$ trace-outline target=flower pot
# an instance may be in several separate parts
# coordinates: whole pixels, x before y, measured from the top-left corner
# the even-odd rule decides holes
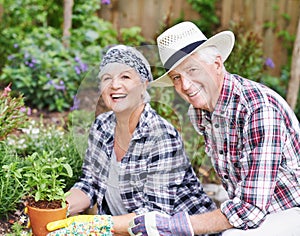
[[[32,230],[33,235],[36,236],[44,236],[48,234],[50,232],[46,229],[46,225],[50,222],[58,220],[65,219],[67,215],[67,205],[65,208],[51,209],[42,209],[29,206],[27,206],[30,223]]]

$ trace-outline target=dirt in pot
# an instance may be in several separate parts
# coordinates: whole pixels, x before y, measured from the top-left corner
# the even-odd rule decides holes
[[[60,200],[55,200],[48,202],[50,201],[43,200],[35,201],[33,197],[28,197],[26,201],[29,206],[42,209],[57,209],[62,207],[62,204]]]

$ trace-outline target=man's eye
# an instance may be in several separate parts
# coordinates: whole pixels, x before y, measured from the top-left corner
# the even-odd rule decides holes
[[[196,68],[190,68],[189,71],[191,73],[197,70]]]
[[[173,81],[179,80],[180,78],[180,76],[179,75],[171,77]]]

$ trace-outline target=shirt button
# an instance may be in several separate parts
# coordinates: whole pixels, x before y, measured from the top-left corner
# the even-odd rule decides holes
[[[219,128],[219,124],[215,124],[215,126],[214,124],[215,128]]]
[[[224,151],[223,150],[219,150],[219,154],[222,155],[224,154]]]
[[[228,180],[226,179],[228,179],[228,175],[224,175],[224,177],[223,175],[224,179]]]

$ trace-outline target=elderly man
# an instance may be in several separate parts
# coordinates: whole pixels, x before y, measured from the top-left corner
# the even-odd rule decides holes
[[[173,216],[163,215],[157,212],[148,213],[135,217],[129,230],[132,235],[183,235],[206,234],[220,232],[224,235],[231,236],[235,235],[242,236],[300,235],[300,131],[299,122],[294,113],[282,97],[265,86],[233,74],[228,73],[223,64],[231,52],[234,44],[234,34],[227,30],[207,39],[203,34],[192,22],[182,22],[172,27],[161,34],[157,40],[161,60],[167,72],[152,83],[152,86],[174,86],[178,94],[185,100],[190,103],[189,116],[194,127],[199,134],[204,136],[205,142],[205,149],[230,198],[222,203],[219,209],[206,213],[189,216],[182,214],[183,221],[177,220]]]

